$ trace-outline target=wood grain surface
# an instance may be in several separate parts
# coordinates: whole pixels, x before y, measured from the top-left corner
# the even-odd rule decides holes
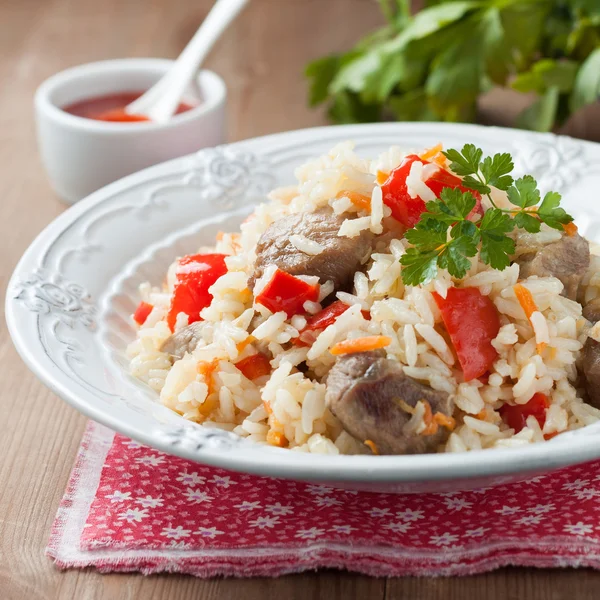
[[[201,580],[183,576],[100,575],[92,570],[59,572],[44,555],[49,530],[73,462],[86,419],[53,395],[31,375],[12,347],[2,315],[0,322],[0,363],[4,375],[0,398],[0,599],[205,599],[376,599],[451,600],[524,598],[552,600],[600,597],[600,574],[587,570],[560,570],[506,569],[479,577],[426,579],[377,579],[331,571],[268,579],[236,580]],[[209,0],[0,0],[0,281],[3,298],[7,282],[17,260],[36,234],[64,209],[50,190],[37,155],[31,97],[41,81],[55,72],[76,64],[107,58],[134,56],[177,56],[212,4]],[[309,59],[346,47],[381,21],[374,0],[252,0],[251,5],[215,49],[207,65],[225,77],[229,88],[229,134],[231,140],[324,123],[323,115],[308,110],[302,68]]]

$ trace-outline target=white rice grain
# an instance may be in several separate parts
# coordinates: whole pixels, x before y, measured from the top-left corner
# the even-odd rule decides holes
[[[471,429],[483,435],[494,435],[499,433],[499,427],[495,424],[480,420],[469,416],[465,416],[463,420],[466,425]]]
[[[256,339],[261,340],[266,339],[274,335],[280,327],[287,320],[287,316],[285,312],[281,311],[272,315],[264,322],[255,329],[252,334]]]
[[[405,355],[407,364],[412,367],[416,366],[417,360],[417,342],[415,332],[413,326],[410,324],[406,324],[404,328],[403,334]]]
[[[538,311],[534,311],[530,316],[530,321],[534,330],[536,343],[539,344],[548,344],[550,340],[547,321],[542,313]]]
[[[515,398],[515,402],[519,404],[525,404],[530,399],[533,394],[532,390],[535,380],[536,372],[536,368],[534,364],[529,361],[520,371],[517,383],[513,386],[513,393]]]
[[[458,385],[455,401],[456,405],[464,412],[470,414],[478,414],[484,409],[485,405],[478,388],[474,384],[468,383],[462,383]]]
[[[362,231],[369,229],[371,225],[371,217],[360,217],[355,219],[346,219],[342,224],[338,232],[338,236],[351,238],[358,237]]]
[[[414,326],[417,331],[430,345],[438,354],[443,361],[448,365],[453,365],[455,361],[454,356],[443,337],[430,325],[419,323]]]
[[[313,256],[321,254],[326,248],[322,245],[315,241],[311,240],[305,236],[297,234],[292,234],[289,238],[291,244],[297,249],[305,254]]]
[[[382,224],[383,214],[383,203],[382,190],[380,186],[375,186],[371,195],[371,205],[370,228],[371,231],[376,234],[381,234],[383,230]]]
[[[414,161],[411,166],[410,171],[406,179],[407,192],[411,198],[415,198],[418,196],[425,202],[436,200],[436,197],[434,193],[423,181],[423,164],[419,161]]]

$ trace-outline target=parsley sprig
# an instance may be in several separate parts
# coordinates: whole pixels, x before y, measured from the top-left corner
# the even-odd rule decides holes
[[[508,235],[516,228],[532,233],[540,232],[541,223],[562,231],[564,226],[574,219],[559,206],[561,196],[556,192],[548,192],[540,203],[541,197],[536,180],[528,174],[514,181],[512,174],[514,166],[510,153],[502,153],[483,158],[483,151],[471,144],[466,144],[461,151],[451,149],[444,153],[450,164],[452,171],[463,178],[463,186],[487,196],[492,207],[482,215],[473,212],[478,202],[472,192],[448,187],[442,189],[439,199],[426,203],[427,211],[416,225],[404,234],[411,246],[401,258],[403,282],[407,285],[416,285],[429,282],[436,277],[439,268],[446,269],[454,277],[463,278],[472,264],[469,259],[479,253],[481,260],[495,269],[503,270],[510,265],[510,257],[515,253],[515,241]],[[491,186],[507,192],[508,200],[515,207],[507,209],[498,207],[491,196]]]

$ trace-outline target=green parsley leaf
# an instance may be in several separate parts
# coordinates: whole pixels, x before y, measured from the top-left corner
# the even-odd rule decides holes
[[[461,236],[447,243],[445,247],[439,255],[437,262],[440,267],[448,270],[451,275],[458,278],[463,278],[471,266],[471,263],[468,258],[476,255],[477,251],[477,246],[474,241],[466,236]]]
[[[560,96],[558,88],[551,87],[532,104],[523,110],[517,118],[516,123],[520,128],[543,132],[550,131],[556,120]]]
[[[476,171],[479,167],[479,165],[483,155],[483,152],[481,148],[477,148],[474,144],[465,144],[462,149],[462,155],[468,160],[470,164],[474,166]]]
[[[515,250],[515,243],[512,239],[505,236],[497,236],[490,234],[482,234],[482,241],[480,253],[480,257],[485,264],[489,264],[493,268],[499,270],[503,270],[510,265],[510,256],[514,254]]]
[[[437,265],[438,255],[437,251],[421,252],[415,248],[409,248],[401,258],[400,261],[404,268],[402,270],[402,278],[405,285],[410,285],[415,286],[421,284],[425,284],[433,280],[437,275],[438,270]]]
[[[441,190],[440,197],[441,203],[447,210],[447,214],[448,214],[458,219],[464,219],[469,215],[476,205],[476,200],[472,193],[467,191],[463,193],[458,187],[456,188],[445,187]]]
[[[589,104],[596,102],[600,94],[600,46],[590,54],[580,67],[576,77],[573,91],[570,100],[570,110],[574,112]]]
[[[481,172],[487,183],[501,190],[506,191],[513,183],[513,178],[509,175],[514,169],[514,165],[510,153],[503,153],[501,154],[496,154],[492,157],[486,157],[481,164]]]
[[[438,248],[446,243],[447,237],[447,225],[443,222],[435,220],[425,215],[415,227],[406,231],[405,236],[409,242],[423,251],[429,252]]]
[[[426,218],[430,218],[437,221],[444,222],[448,224],[454,223],[457,219],[461,219],[461,217],[454,214],[446,204],[439,200],[426,202]]]
[[[465,236],[473,240],[476,245],[480,239],[480,235],[479,230],[476,225],[472,221],[468,220],[464,220],[457,223],[452,227],[451,232],[451,236],[454,240],[462,236]]]
[[[473,116],[469,115],[474,111],[477,98],[484,88],[484,80],[485,62],[483,54],[473,50],[483,44],[481,32],[479,27],[473,27],[471,23],[466,22],[453,27],[454,42],[446,45],[438,53],[435,61],[430,63],[425,89],[431,104],[445,121],[473,120]]]
[[[520,228],[525,230],[530,233],[538,233],[540,230],[541,224],[539,220],[530,214],[526,212],[520,212],[516,214],[514,220],[516,225]]]
[[[530,175],[525,175],[524,177],[517,179],[511,187],[507,191],[509,201],[514,205],[523,208],[534,206],[540,202],[540,194],[538,189],[536,180]]]
[[[311,63],[306,67],[305,74],[310,81],[309,102],[310,106],[313,107],[326,101],[329,93],[329,86],[337,73],[340,65],[340,58],[336,55],[330,55],[315,61]]]
[[[463,178],[463,185],[471,189],[479,192],[482,194],[488,194],[492,191],[489,186],[469,175]]]
[[[515,248],[515,242],[510,238],[505,235],[514,229],[514,222],[509,216],[498,209],[491,209],[485,213],[480,223],[481,245],[480,257],[485,264],[489,264],[493,268],[502,270],[510,264],[510,255],[514,254]]]
[[[379,107],[375,104],[368,105],[362,102],[359,96],[354,93],[345,91],[336,95],[335,99],[329,109],[329,114],[332,118],[341,123],[355,123],[370,122],[377,119],[379,114]]]
[[[562,231],[564,225],[573,221],[573,217],[566,213],[566,212],[563,208],[559,207],[561,196],[558,192],[549,192],[545,195],[541,204],[538,209],[537,213],[539,217],[544,223],[553,228]]]
[[[478,173],[479,167],[479,161],[482,155],[482,150],[477,148],[471,144],[466,144],[460,152],[454,149],[450,149],[441,153],[451,162],[450,167],[452,171],[461,177]],[[475,158],[478,160],[470,160]]]

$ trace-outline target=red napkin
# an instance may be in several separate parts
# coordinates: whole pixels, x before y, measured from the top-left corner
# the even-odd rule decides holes
[[[567,566],[600,566],[600,461],[574,467],[516,484],[459,493],[415,495],[380,494],[340,490],[328,487],[229,472],[169,456],[137,443],[92,422],[87,428],[65,497],[61,502],[47,551],[59,568],[94,566],[102,571],[181,572],[203,577],[219,575],[250,576],[273,576],[323,567],[343,568],[377,576],[470,574],[509,565],[548,567]]]

